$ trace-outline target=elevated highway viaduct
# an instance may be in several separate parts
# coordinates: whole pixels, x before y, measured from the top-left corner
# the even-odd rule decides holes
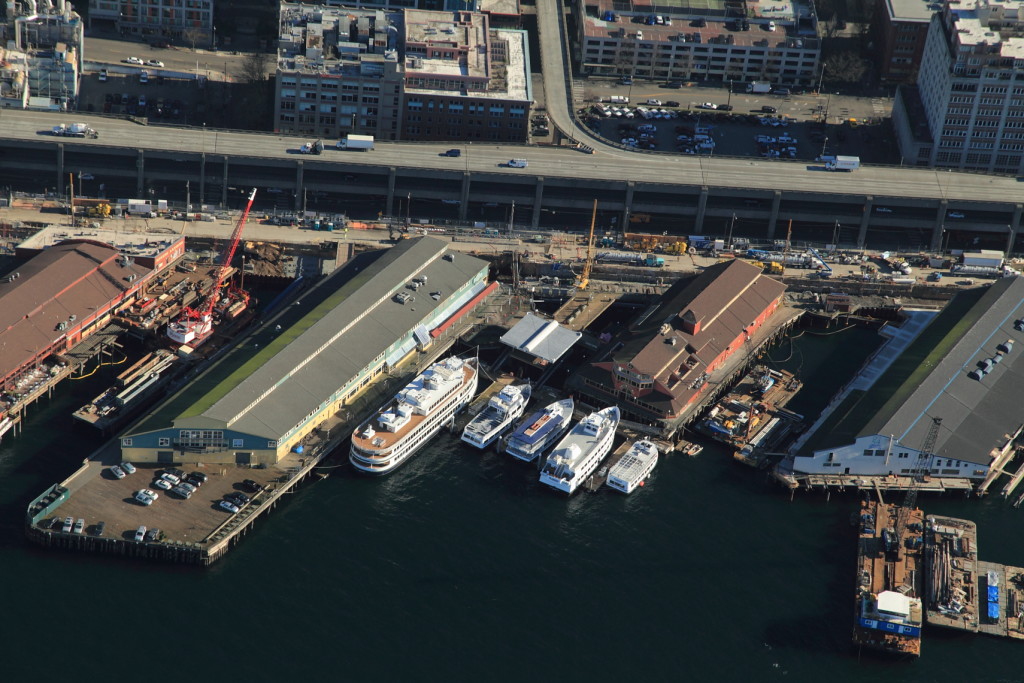
[[[379,143],[373,152],[337,151],[330,145],[319,157],[296,153],[305,139],[258,133],[147,125],[125,120],[79,114],[60,115],[8,110],[0,111],[0,186],[39,191],[43,186],[66,188],[68,174],[86,170],[98,178],[85,192],[93,195],[101,179],[109,197],[183,196],[187,185],[192,202],[230,204],[229,187],[275,189],[297,211],[306,195],[335,197],[344,206],[366,205],[363,215],[401,215],[412,199],[418,214],[445,207],[472,221],[479,207],[515,204],[517,223],[559,228],[560,213],[588,217],[594,197],[599,199],[604,226],[627,225],[630,218],[651,217],[652,226],[637,226],[638,231],[664,228],[679,234],[723,234],[736,215],[737,235],[785,238],[788,220],[816,237],[828,241],[839,223],[841,243],[862,246],[888,244],[887,236],[937,249],[954,232],[963,243],[1013,250],[1024,211],[1021,185],[1015,178],[913,168],[865,167],[853,172],[827,172],[820,164],[735,158],[682,157],[603,148],[590,155],[566,147],[531,147],[460,143],[461,157],[440,156],[454,143]],[[48,134],[51,126],[72,120],[86,122],[100,133],[98,139],[59,138]],[[511,158],[527,159],[527,169],[503,166]]]

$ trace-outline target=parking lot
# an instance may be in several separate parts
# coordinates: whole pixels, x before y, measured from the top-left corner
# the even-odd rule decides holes
[[[629,86],[607,81],[588,83],[586,108],[579,111],[592,130],[608,140],[640,149],[672,153],[802,159],[812,161],[824,155],[856,155],[867,163],[900,164],[900,159],[888,118],[891,102],[883,98],[857,98],[829,95],[781,95],[731,92],[725,87],[686,87],[683,83],[669,89],[666,84],[644,83]],[[735,84],[734,89],[742,89],[744,84]]]
[[[83,77],[79,106],[86,111],[116,115],[142,116],[174,123],[202,123],[201,119],[206,107],[200,105],[203,92],[194,80],[164,78],[154,75],[150,76],[147,82],[141,82],[139,75],[109,74],[104,81],[98,72]]]
[[[66,517],[85,520],[84,534],[95,535],[99,521],[106,522],[103,536],[132,541],[139,526],[161,529],[161,540],[199,542],[231,517],[231,513],[218,508],[218,501],[231,491],[244,491],[241,482],[249,478],[264,486],[276,481],[282,472],[275,469],[254,469],[229,465],[205,466],[181,466],[185,472],[200,471],[208,476],[207,483],[186,500],[171,492],[157,489],[151,484],[162,470],[160,466],[149,464],[136,464],[137,472],[118,480],[105,465],[101,472],[75,491],[69,500],[55,510],[53,516],[39,522],[46,528],[54,517],[62,520]],[[141,489],[153,489],[160,497],[147,507],[135,500],[134,493]],[[253,493],[246,491],[246,495],[253,497]]]

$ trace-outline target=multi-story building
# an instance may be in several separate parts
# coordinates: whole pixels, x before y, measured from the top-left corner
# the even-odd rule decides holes
[[[13,2],[7,2],[7,24],[0,29],[0,38],[8,48],[0,59],[0,99],[5,106],[17,106],[41,109],[63,110],[75,107],[79,90],[84,41],[84,27],[80,16],[63,0],[36,4],[34,0],[19,7]]]
[[[291,4],[283,4],[281,10],[275,101],[275,129],[281,132],[307,134],[328,138],[339,137],[348,133],[371,134],[379,139],[398,140],[401,115],[402,71],[398,48],[401,15],[380,10],[362,10]]]
[[[578,1],[576,6],[581,68],[585,74],[618,75],[665,80],[767,81],[782,85],[813,85],[819,77],[820,44],[813,4],[801,0],[774,4],[747,0],[697,7],[659,6],[620,3],[615,0]]]
[[[1024,156],[1024,17],[1022,1],[964,0],[946,5],[931,21],[916,85],[900,88],[893,109],[893,120],[904,162],[922,165],[1005,173],[1021,173]]]
[[[667,435],[676,430],[708,390],[721,384],[733,370],[726,362],[735,354],[750,354],[761,340],[759,332],[780,307],[785,286],[749,263],[737,259],[709,267],[696,277],[679,280],[663,295],[659,303],[616,337],[612,352],[602,360],[579,366],[569,380],[569,386],[583,402],[592,405],[617,405],[626,419],[658,427]]]
[[[89,18],[90,26],[95,23],[111,25],[125,35],[139,36],[143,38],[177,39],[202,47],[214,44],[214,0],[89,0]]]
[[[489,28],[489,16],[480,13],[409,10],[405,12],[404,39],[405,96],[402,129],[403,140],[477,140],[527,142],[529,129],[528,124],[532,95],[527,37],[525,31]]]
[[[930,22],[937,6],[933,0],[877,0],[872,28],[874,33],[875,47],[874,51],[880,79],[892,83],[912,83],[916,78],[919,69]]]
[[[341,137],[349,133],[369,134],[381,139],[526,141],[532,96],[527,40],[524,31],[489,28],[488,17],[480,13],[407,10],[404,14],[373,10],[282,4],[275,103],[275,129],[280,132],[306,134],[327,138]]]

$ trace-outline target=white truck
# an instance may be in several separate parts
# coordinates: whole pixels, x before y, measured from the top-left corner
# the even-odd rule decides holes
[[[854,171],[860,167],[860,161],[859,157],[837,155],[834,160],[826,163],[826,169],[830,171]]]
[[[71,124],[62,124],[52,127],[52,134],[58,136],[86,138],[97,138],[99,134],[85,123],[73,123]]]
[[[762,93],[766,94],[771,92],[772,87],[771,83],[754,81],[746,85],[746,93]]]
[[[1005,254],[1001,251],[993,250],[964,250],[961,263],[965,266],[1000,268],[1004,265]]]
[[[374,149],[374,137],[367,135],[348,134],[345,139],[339,141],[336,147],[340,150],[353,150],[368,151]]]

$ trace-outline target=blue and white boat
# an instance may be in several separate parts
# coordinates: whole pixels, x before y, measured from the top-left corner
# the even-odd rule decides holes
[[[548,405],[544,409],[531,414],[507,439],[505,448],[506,452],[521,460],[530,462],[536,459],[561,438],[568,429],[574,408],[573,398],[567,398]]]

